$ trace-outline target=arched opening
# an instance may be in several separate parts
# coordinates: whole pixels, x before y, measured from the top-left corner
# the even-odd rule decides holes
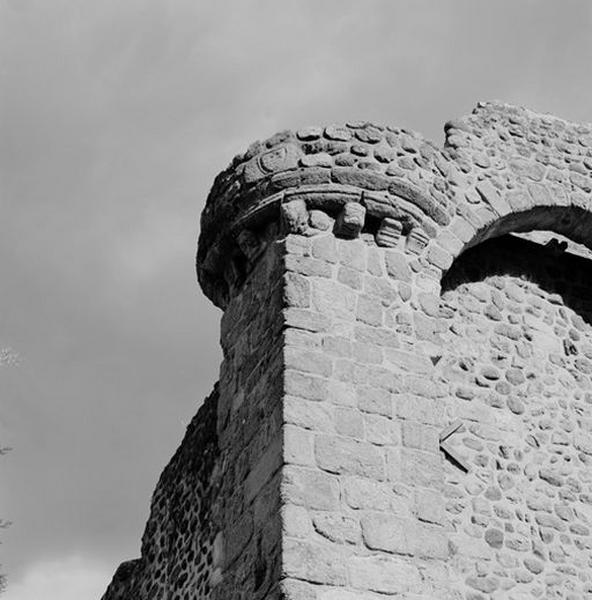
[[[543,205],[526,210],[514,211],[501,217],[493,219],[492,222],[480,229],[473,238],[464,245],[461,252],[486,240],[512,233],[522,233],[534,231],[547,231],[556,233],[588,248],[592,249],[592,214],[587,206],[551,205]]]

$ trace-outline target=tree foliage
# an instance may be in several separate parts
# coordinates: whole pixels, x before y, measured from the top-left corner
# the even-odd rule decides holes
[[[0,367],[7,367],[16,366],[19,360],[18,356],[11,348],[0,348]],[[0,595],[6,590],[6,575],[2,571],[2,566],[0,563]],[[0,529],[4,529],[11,525],[9,521],[0,518]],[[4,446],[0,446],[0,457],[2,457],[12,449]]]

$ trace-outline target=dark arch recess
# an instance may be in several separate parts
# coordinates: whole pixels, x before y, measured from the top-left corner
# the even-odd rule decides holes
[[[537,230],[552,231],[567,237],[575,242],[592,249],[592,213],[585,209],[571,206],[539,206],[526,211],[516,212],[500,217],[492,224],[478,232],[477,234],[464,248],[470,248],[488,239],[501,236],[510,233],[519,233]]]
[[[463,284],[481,281],[489,277],[502,276],[514,276],[531,282],[550,294],[557,294],[559,302],[580,315],[587,323],[592,324],[592,261],[568,252],[564,252],[555,245],[543,245],[511,235],[506,234],[483,242],[468,249],[457,258],[442,280],[441,292],[443,296]]]

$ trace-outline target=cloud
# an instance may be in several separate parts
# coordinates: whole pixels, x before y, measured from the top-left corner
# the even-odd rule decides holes
[[[2,600],[68,600],[97,599],[101,597],[104,592],[112,574],[110,566],[98,563],[79,557],[71,557],[36,563],[29,566],[20,580],[13,583],[9,580],[9,586]]]
[[[3,460],[0,516],[15,522],[3,537],[6,568],[15,578],[11,599],[25,580],[36,581],[54,567],[47,559],[80,551],[124,559],[136,556],[151,494],[159,473],[181,439],[184,424],[216,379],[219,356],[217,327],[219,315],[197,289],[193,263],[199,213],[215,174],[252,141],[284,128],[362,118],[413,128],[440,142],[443,121],[470,111],[477,100],[495,98],[528,105],[577,120],[590,120],[588,63],[592,50],[589,1],[443,0],[323,0],[237,0],[218,3],[201,0],[52,0],[0,0],[0,258],[2,270],[1,340],[22,355],[22,365],[0,374],[1,433],[16,450]],[[51,578],[72,569],[92,578],[101,565],[73,560],[59,563]],[[53,583],[37,597],[45,599]]]

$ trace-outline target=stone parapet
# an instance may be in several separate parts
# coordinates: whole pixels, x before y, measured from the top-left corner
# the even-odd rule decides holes
[[[592,189],[592,128],[505,104],[481,102],[470,116],[445,123],[446,138],[442,149],[410,130],[355,121],[342,126],[309,127],[296,132],[284,131],[263,142],[256,142],[216,178],[203,212],[197,258],[197,276],[205,292],[216,305],[224,308],[267,243],[281,233],[299,233],[308,236],[331,227],[342,237],[356,237],[363,229],[375,235],[378,245],[391,247],[402,234],[421,251],[432,240],[445,251],[456,253],[480,240],[507,232],[540,228],[556,230],[583,244],[590,244],[589,194]],[[444,264],[451,261],[443,255]]]

